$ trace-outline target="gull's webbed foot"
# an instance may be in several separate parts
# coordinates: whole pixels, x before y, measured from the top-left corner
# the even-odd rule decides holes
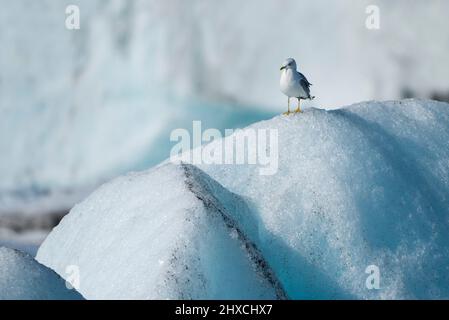
[[[296,113],[302,113],[302,110],[299,108],[298,108],[293,112]]]

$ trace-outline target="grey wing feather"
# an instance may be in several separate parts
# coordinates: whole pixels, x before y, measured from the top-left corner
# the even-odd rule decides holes
[[[302,73],[299,73],[299,75],[300,75],[302,79],[300,80],[302,81],[300,82],[305,81],[305,83],[307,86],[311,86],[312,85]]]
[[[307,94],[309,99],[310,98],[313,99],[310,95],[310,86],[312,85],[302,73],[299,73],[300,77],[300,84],[301,86]]]

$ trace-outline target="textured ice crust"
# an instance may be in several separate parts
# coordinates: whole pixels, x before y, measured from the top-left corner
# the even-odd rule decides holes
[[[423,100],[404,100],[393,102],[367,102],[332,111],[312,109],[298,116],[280,116],[271,120],[257,123],[249,128],[271,128],[279,130],[279,172],[272,176],[260,176],[256,166],[198,166],[229,190],[247,199],[252,204],[258,220],[259,230],[252,238],[276,273],[291,298],[449,298],[449,292],[449,158],[449,104]],[[367,290],[365,268],[372,263],[380,268],[380,290]]]
[[[239,229],[234,217],[248,211],[245,203],[192,166],[176,166],[169,164],[147,172],[132,174],[116,179],[100,188],[85,201],[74,208],[52,232],[39,250],[37,259],[60,273],[69,265],[78,265],[81,272],[81,291],[87,299],[251,299],[285,298],[284,291],[256,248]]]
[[[449,298],[449,145],[449,105],[422,99],[385,102],[367,102],[332,111],[312,109],[295,116],[281,116],[254,124],[250,128],[278,129],[279,133],[279,171],[271,176],[263,176],[256,165],[190,165],[165,163],[146,172],[124,176],[106,184],[73,209],[53,231],[39,250],[37,260],[61,273],[67,264],[79,265],[82,273],[81,293],[88,298],[259,298],[334,299],[349,298],[368,299]],[[365,269],[375,264],[380,270],[380,289],[367,290]]]

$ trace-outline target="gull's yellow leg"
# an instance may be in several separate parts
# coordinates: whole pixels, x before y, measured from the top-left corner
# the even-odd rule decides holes
[[[295,113],[301,113],[302,111],[300,107],[300,98],[298,98],[298,102],[297,109],[296,108]]]
[[[290,97],[288,97],[288,111],[283,113],[285,115],[289,115],[291,113],[290,110]]]

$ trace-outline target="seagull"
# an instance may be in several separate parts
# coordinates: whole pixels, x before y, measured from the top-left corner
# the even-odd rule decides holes
[[[302,112],[300,108],[300,99],[307,99],[311,100],[316,97],[310,95],[310,91],[309,87],[312,85],[306,78],[303,74],[297,71],[297,66],[295,60],[292,58],[287,58],[280,68],[281,73],[280,84],[280,89],[288,98],[288,111],[283,114],[290,115],[290,98],[294,97],[298,99],[297,109],[293,112],[298,113]]]

